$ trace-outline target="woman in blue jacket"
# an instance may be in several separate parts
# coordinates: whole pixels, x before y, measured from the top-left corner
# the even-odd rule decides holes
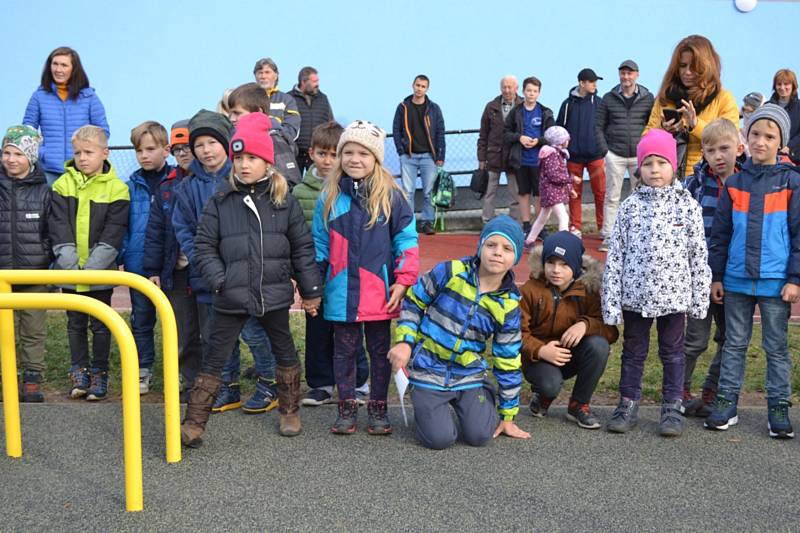
[[[69,47],[59,47],[49,54],[43,69],[40,87],[35,91],[30,99],[24,114],[23,123],[40,130],[44,139],[40,152],[39,158],[50,186],[64,171],[64,163],[73,157],[71,139],[73,132],[85,125],[94,125],[102,128],[108,136],[110,132],[103,105],[93,89],[83,68],[78,53]]]

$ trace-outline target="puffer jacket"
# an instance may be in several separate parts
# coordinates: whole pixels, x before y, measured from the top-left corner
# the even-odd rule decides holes
[[[141,168],[132,173],[127,184],[129,189],[130,199],[130,207],[128,228],[120,255],[120,264],[123,264],[126,271],[141,275],[145,274],[144,263],[145,243],[151,207],[155,200],[157,191],[152,191],[141,173]],[[172,171],[171,165],[164,165],[162,177],[160,181]]]
[[[405,342],[412,346],[412,358],[409,365],[410,382],[416,386],[437,390],[461,390],[482,387],[490,367],[499,387],[498,413],[506,420],[511,420],[518,413],[519,397],[522,380],[520,356],[520,324],[519,293],[511,270],[506,275],[497,291],[481,293],[478,288],[479,257],[473,256],[440,263],[421,277],[406,295],[395,333],[397,342]],[[491,365],[485,355],[488,339],[492,340]]]
[[[322,293],[318,267],[315,262],[313,241],[299,205],[291,194],[287,194],[285,202],[281,205],[274,204],[268,192],[269,180],[252,185],[223,183],[205,207],[195,241],[194,262],[209,287],[214,290],[213,301],[214,309],[220,313],[237,314],[246,313],[252,316],[262,316],[267,312],[289,308],[294,300],[293,278],[297,281],[301,296],[305,299],[320,297]]]
[[[310,147],[313,130],[318,126],[329,121],[334,120],[332,109],[327,96],[323,92],[319,91],[314,95],[309,95],[300,90],[296,85],[288,94],[293,97],[297,106],[301,118],[299,134],[296,142],[299,152],[306,152]]]
[[[59,97],[54,83],[50,92],[40,87],[34,92],[29,101],[24,114],[23,123],[41,130],[43,138],[39,160],[45,171],[60,174],[64,172],[64,163],[73,157],[71,138],[76,130],[85,125],[94,125],[100,127],[110,136],[110,130],[103,105],[93,88],[89,87],[82,89],[75,100],[68,98],[64,101]]]
[[[506,120],[504,130],[504,141],[509,150],[508,154],[507,167],[513,169],[520,169],[522,158],[522,145],[518,142],[524,131],[523,119],[524,115],[524,103],[520,101],[510,112]],[[541,109],[541,117],[542,121],[541,128],[542,135],[538,139],[537,147],[543,147],[546,143],[544,132],[555,124],[553,113],[551,109],[537,102]]]
[[[486,169],[493,172],[501,172],[506,170],[509,150],[509,145],[504,142],[504,131],[505,123],[502,111],[502,94],[487,103],[481,117],[479,137],[477,143],[477,158],[479,162],[486,161]],[[519,95],[515,95],[512,107],[524,101]]]
[[[143,265],[145,277],[160,276],[160,285],[163,290],[171,290],[173,286],[173,275],[180,248],[177,241],[172,223],[177,188],[186,175],[180,167],[175,167],[160,184],[155,198],[151,206],[145,238]]]
[[[595,123],[596,114],[600,104],[600,97],[594,92],[581,97],[577,86],[571,89],[568,98],[562,103],[556,120],[556,124],[565,128],[570,133],[570,162],[587,163],[604,157],[607,151],[600,146],[597,141]]]
[[[324,184],[324,180],[315,175],[315,166],[313,164],[306,172],[302,182],[295,186],[292,191],[293,196],[297,199],[303,211],[304,217],[310,228],[313,221],[314,214],[316,207],[317,201],[321,195]]]
[[[609,241],[609,247],[603,280],[602,308],[604,323],[611,325],[622,323],[622,310],[637,312],[644,317],[654,318],[676,313],[687,313],[693,318],[704,318],[710,302],[709,295],[711,278],[701,209],[689,192],[678,185],[657,188],[641,185],[621,204]]]
[[[649,118],[654,102],[654,96],[647,88],[641,85],[637,85],[637,91],[629,109],[622,95],[619,84],[603,96],[597,111],[595,126],[598,147],[603,152],[612,151],[616,156],[628,158],[636,156],[636,148]]]
[[[51,190],[42,171],[37,165],[26,178],[18,179],[9,177],[0,165],[0,269],[47,269],[52,261],[52,253],[48,227],[48,222],[51,212]]]
[[[520,305],[522,316],[521,322],[523,366],[539,361],[539,350],[546,344],[554,340],[559,340],[566,330],[579,322],[584,322],[586,326],[586,336],[595,335],[603,336],[610,344],[618,339],[618,331],[616,326],[603,325],[600,297],[603,272],[603,265],[586,253],[582,258],[582,274],[562,293],[545,279],[542,261],[542,247],[538,246],[531,251],[529,262],[531,269],[530,278],[520,289],[521,296]]]

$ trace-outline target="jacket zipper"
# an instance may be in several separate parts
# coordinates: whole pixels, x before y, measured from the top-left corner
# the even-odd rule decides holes
[[[260,240],[259,238],[260,256],[260,274],[258,282],[258,287],[260,299],[261,311],[257,316],[263,316],[265,307],[263,293],[263,265],[264,261],[263,248],[263,230],[262,221],[257,209],[250,195],[246,195],[243,201],[251,211],[253,211],[258,221]],[[251,187],[251,194],[255,191],[254,187]]]
[[[551,287],[551,291],[553,296],[554,302],[554,307],[552,316],[551,320],[550,331],[550,335],[552,336],[555,321],[559,304],[561,300],[562,296],[557,288]]]
[[[17,231],[17,185],[16,180],[12,179],[11,201],[11,242],[10,251],[12,268],[17,268],[16,257]]]

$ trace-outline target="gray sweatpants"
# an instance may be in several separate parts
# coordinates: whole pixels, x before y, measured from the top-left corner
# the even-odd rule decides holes
[[[485,383],[482,387],[456,391],[441,391],[423,388],[418,386],[412,389],[411,398],[414,409],[417,436],[424,447],[438,450],[448,448],[454,444],[458,435],[458,429],[452,413],[458,418],[462,439],[467,444],[473,446],[483,446],[489,443],[498,424],[495,394],[491,385]]]

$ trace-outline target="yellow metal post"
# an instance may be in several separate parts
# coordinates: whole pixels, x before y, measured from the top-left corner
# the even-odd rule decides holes
[[[141,511],[143,507],[141,430],[141,419],[138,383],[138,355],[133,337],[127,325],[120,315],[104,303],[86,296],[66,294],[11,293],[13,294],[0,294],[0,309],[62,309],[76,311],[91,315],[101,320],[109,329],[114,336],[120,349],[122,374],[122,393],[126,511]],[[4,360],[9,358],[3,353]]]
[[[165,294],[148,279],[132,273],[108,270],[1,270],[0,275],[0,283],[15,285],[57,285],[70,284],[93,285],[121,285],[135,289],[149,298],[155,306],[162,325],[163,349],[165,425],[166,449],[166,459],[169,464],[181,461],[179,377],[177,327],[173,310]],[[3,379],[4,395],[6,387],[5,369],[3,369]],[[16,384],[16,372],[13,378]]]
[[[0,367],[2,374],[3,400],[3,410],[5,426],[6,452],[9,457],[18,458],[22,457],[22,450],[19,403],[16,358],[14,323],[13,311],[2,309],[0,313]],[[8,283],[0,281],[0,293],[11,293],[11,288]]]

